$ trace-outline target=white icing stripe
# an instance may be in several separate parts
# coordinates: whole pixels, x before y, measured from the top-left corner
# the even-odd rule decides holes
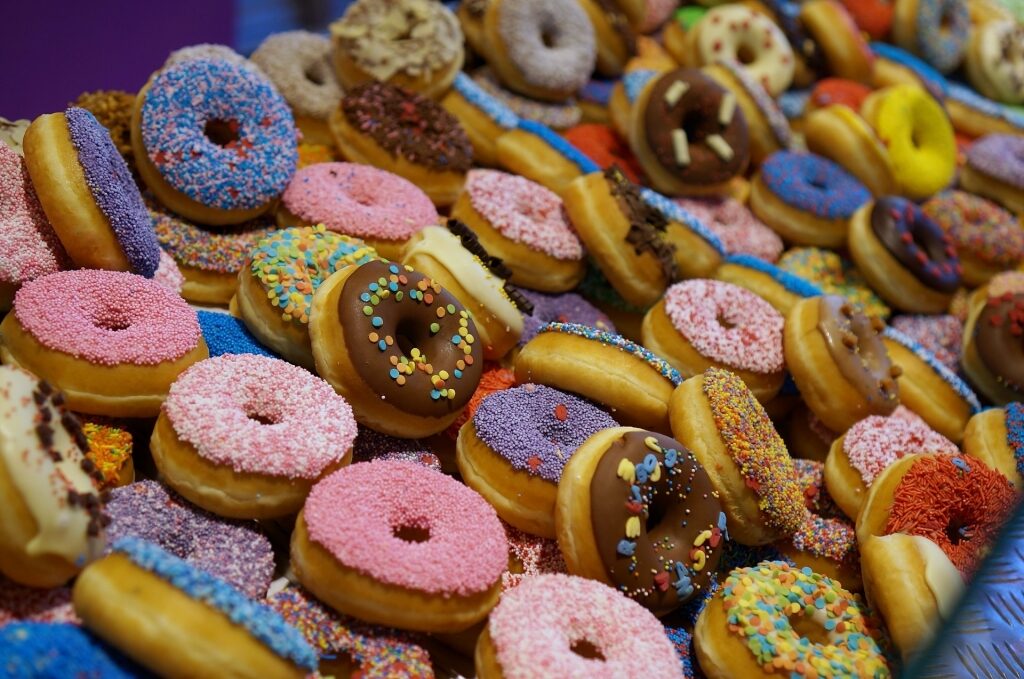
[[[908,536],[913,542],[915,547],[925,563],[924,578],[929,588],[935,597],[940,616],[945,620],[949,620],[964,590],[964,582],[960,573],[939,546],[927,538],[920,536]]]
[[[69,490],[84,495],[97,492],[92,480],[82,469],[83,454],[60,420],[61,415],[49,402],[43,405],[52,415],[49,423],[53,433],[52,450],[60,454],[60,461],[54,461],[42,445],[36,432],[40,410],[32,398],[39,382],[31,375],[20,369],[5,366],[0,368],[0,458],[37,525],[37,533],[26,546],[29,556],[50,555],[59,556],[76,565],[81,565],[99,556],[103,546],[102,538],[89,538],[87,534],[90,516],[82,505],[71,506],[68,501]]]
[[[503,281],[495,276],[467,250],[463,247],[459,238],[443,227],[429,226],[420,231],[421,238],[405,253],[405,260],[416,254],[425,254],[433,257],[447,268],[462,287],[468,291],[514,333],[521,334],[523,327],[522,316],[516,307],[502,291]]]

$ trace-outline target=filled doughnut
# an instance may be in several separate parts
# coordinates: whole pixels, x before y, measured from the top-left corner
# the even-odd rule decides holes
[[[506,104],[498,99],[467,74],[461,72],[456,75],[451,89],[441,101],[441,105],[458,120],[468,137],[473,147],[473,159],[476,164],[491,167],[499,165],[497,153],[497,140],[508,131],[516,128],[518,117]],[[470,3],[463,3],[459,7],[463,7]]]
[[[1024,135],[1024,116],[1015,108],[1002,105],[976,93],[973,89],[955,82],[949,82],[946,106],[956,131],[971,137],[981,137],[992,134]]]
[[[595,72],[610,79],[621,75],[628,60],[636,54],[636,36],[626,14],[622,11],[614,0],[577,0],[588,16],[594,30],[596,47]]]
[[[586,123],[571,128],[564,133],[565,138],[598,165],[603,170],[616,165],[630,181],[639,184],[642,170],[625,141],[619,136],[613,128],[606,124]]]
[[[872,40],[884,40],[890,32],[894,14],[893,4],[887,0],[842,0],[843,5],[854,21],[859,29],[866,33]]]
[[[575,99],[569,99],[563,102],[541,102],[523,96],[504,88],[489,67],[482,67],[471,75],[473,81],[485,92],[495,98],[515,114],[518,118],[538,123],[557,131],[567,129],[579,123],[582,117],[582,111]]]
[[[99,90],[91,92],[85,92],[78,96],[71,106],[85,109],[94,115],[99,123],[107,129],[118,152],[125,161],[134,178],[139,179],[131,144],[131,118],[134,107],[135,94],[120,90]]]
[[[896,185],[887,150],[872,128],[857,112],[842,104],[832,104],[809,112],[803,124],[803,129],[807,146],[810,151],[826,158],[839,165],[865,185],[875,197],[895,193]]]
[[[872,84],[877,88],[881,88],[899,85],[920,85],[939,101],[943,101],[950,93],[950,84],[942,74],[929,64],[913,54],[891,44],[880,42],[873,42],[870,47],[876,56],[875,70]]]
[[[715,279],[736,285],[748,289],[767,301],[778,311],[784,315],[788,315],[792,308],[802,299],[823,295],[822,290],[815,284],[800,276],[751,255],[740,254],[728,256],[714,273]]]
[[[509,131],[499,137],[496,146],[498,165],[507,171],[540,184],[557,194],[561,194],[565,187],[578,176],[598,170],[598,165],[565,138],[544,125],[533,121],[519,118],[515,129]]]
[[[959,357],[962,344],[964,322],[951,314],[939,315],[897,315],[890,320],[890,327],[908,337],[934,356],[936,360],[954,372],[959,370]]]
[[[866,84],[871,84],[874,65],[874,55],[862,36],[860,30],[850,14],[838,0],[810,0],[800,5],[799,18],[804,28],[815,42],[829,71],[832,75]]]
[[[574,292],[552,295],[521,289],[521,294],[533,305],[532,314],[523,317],[524,329],[519,344],[520,348],[534,338],[548,322],[573,323],[592,327],[598,330],[612,333],[616,332],[615,325],[607,315],[580,295]]]
[[[197,314],[204,339],[207,343],[209,351],[211,357],[227,354],[253,354],[274,357],[273,353],[259,342],[248,330],[242,321],[229,313],[215,311],[198,310]]]

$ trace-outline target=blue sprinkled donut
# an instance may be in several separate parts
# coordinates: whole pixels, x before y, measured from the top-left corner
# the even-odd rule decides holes
[[[769,157],[761,167],[761,178],[765,186],[776,196],[788,205],[821,218],[832,220],[850,218],[859,207],[871,199],[871,194],[863,184],[832,161],[815,154],[780,151]]]
[[[82,628],[72,624],[60,623],[19,622],[7,624],[0,629],[0,675],[12,679],[59,679],[67,677],[87,677],[93,679],[129,679],[151,675]]]
[[[227,354],[250,354],[261,355],[276,358],[277,356],[261,344],[248,330],[240,320],[224,312],[214,311],[196,310],[201,330],[210,352],[210,358]]]
[[[949,73],[959,66],[964,56],[971,22],[966,0],[897,0],[896,5],[896,14],[893,26],[893,36],[900,47],[916,54],[943,73]]]
[[[287,104],[268,81],[248,68],[221,60],[197,59],[176,64],[156,74],[139,95],[133,122],[133,148],[143,177],[162,203],[190,219],[205,224],[237,223],[254,217],[266,210],[285,188],[296,169],[298,158],[295,122]]]

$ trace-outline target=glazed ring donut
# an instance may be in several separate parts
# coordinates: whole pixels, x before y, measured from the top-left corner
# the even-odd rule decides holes
[[[709,590],[727,539],[726,517],[713,484],[693,453],[675,439],[654,432],[616,426],[593,434],[569,459],[559,483],[555,519],[558,541],[570,573],[606,582],[658,615],[665,615]]]
[[[547,574],[525,579],[522,584],[508,591],[494,610],[477,643],[475,654],[475,671],[481,679],[529,676],[542,667],[545,673],[557,677],[616,676],[640,676],[656,679],[676,678],[680,676],[680,662],[661,622],[645,609],[604,584],[586,578],[557,574]]]
[[[736,285],[748,289],[767,301],[780,313],[786,316],[801,299],[823,295],[823,291],[815,284],[800,276],[751,255],[739,254],[729,256],[715,272],[715,279]]]
[[[906,50],[916,54],[945,75],[957,68],[963,59],[971,25],[969,12],[966,0],[896,0],[892,36],[896,44]]]
[[[407,267],[382,261],[374,261],[341,270],[323,283],[314,295],[309,326],[317,372],[348,400],[361,424],[401,438],[419,438],[445,430],[468,402],[481,378],[484,351],[471,315],[455,297],[435,281]]]
[[[896,185],[887,150],[869,124],[855,111],[844,105],[836,104],[813,110],[806,116],[803,127],[806,142],[809,150],[834,162],[853,175],[870,190],[873,195],[879,197],[895,193]]]
[[[508,543],[503,527],[494,510],[478,493],[452,478],[414,462],[376,461],[357,463],[336,472],[315,485],[298,517],[291,541],[291,566],[301,584],[319,599],[336,610],[369,622],[419,631],[459,632],[484,619],[499,599],[502,575],[508,566]],[[353,516],[338,512],[338,507],[361,507]]]
[[[1006,104],[1024,104],[1024,26],[1011,19],[988,23],[971,31],[967,54],[967,72],[974,87],[985,96]]]
[[[77,270],[55,273],[24,284],[15,297],[14,307],[0,325],[4,340],[0,355],[5,363],[24,367],[64,392],[69,408],[79,412],[116,417],[155,417],[172,383],[182,371],[209,355],[194,311],[182,298],[153,281],[131,273],[94,270]]]
[[[965,454],[984,463],[1003,474],[1018,491],[1024,486],[1024,466],[1021,462],[1024,457],[1024,403],[1010,403],[1004,408],[992,408],[975,414],[968,423],[964,434],[963,449]]]
[[[240,223],[262,215],[285,188],[296,170],[297,144],[294,119],[286,102],[269,81],[249,67],[220,60],[193,59],[171,66],[155,74],[138,94],[132,120],[132,143],[138,169],[146,184],[164,206],[200,224],[217,225]]]
[[[687,34],[688,64],[694,66],[708,65],[720,61],[736,62],[774,98],[788,89],[793,79],[795,64],[793,52],[788,40],[780,28],[766,16],[743,5],[735,4],[711,8]]]
[[[971,145],[967,152],[967,162],[961,172],[960,181],[961,188],[972,193],[989,198],[999,203],[1015,214],[1024,215],[1024,138],[1014,134],[991,134],[980,139]]]
[[[620,423],[663,431],[667,431],[669,401],[675,387],[682,382],[682,377],[669,363],[643,347],[620,336],[575,323],[549,323],[541,329],[536,337],[526,344],[514,360],[514,369],[518,383],[535,382],[580,395],[605,406]]]
[[[701,667],[711,678],[736,677],[755,678],[776,676],[780,667],[802,668],[793,672],[805,676],[889,677],[890,671],[881,643],[883,632],[861,601],[835,581],[807,568],[797,568],[783,562],[768,561],[753,567],[736,569],[725,578],[719,592],[702,612],[694,630],[696,656]],[[813,628],[815,632],[806,637],[799,629]]]
[[[673,435],[693,452],[710,477],[713,486],[719,493],[732,538],[742,544],[757,546],[790,536],[801,526],[807,513],[789,454],[764,409],[739,377],[729,371],[717,368],[711,368],[683,383],[673,393],[670,405],[670,418]]]
[[[914,85],[902,85],[872,92],[861,105],[861,115],[872,126],[887,149],[891,168],[900,193],[914,199],[925,199],[949,185],[956,170],[957,148],[952,126],[946,113],[938,102],[922,88]]]
[[[997,296],[988,294],[983,304],[974,305],[970,310],[964,333],[962,365],[967,376],[992,403],[999,405],[1022,400],[1021,394],[1024,390],[1024,347],[1021,340],[1024,317],[1024,292],[1006,292]]]
[[[593,27],[586,13],[576,0],[490,0],[484,18],[484,29],[490,53],[485,56],[500,79],[511,89],[533,98],[546,101],[562,101],[582,89],[589,79],[597,61],[597,46]]]
[[[644,346],[665,357],[687,378],[702,373],[709,367],[725,368],[738,375],[762,404],[770,401],[782,387],[785,371],[782,344],[784,317],[766,301],[744,288],[720,281],[693,279],[672,285],[661,300],[645,315],[642,330]]]
[[[844,6],[835,0],[811,0],[800,5],[799,17],[806,30],[816,42],[828,65],[828,69],[833,75],[868,85],[872,82],[874,63],[874,55],[861,35],[860,30]]]

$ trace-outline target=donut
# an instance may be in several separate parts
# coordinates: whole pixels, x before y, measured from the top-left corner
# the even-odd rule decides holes
[[[436,281],[408,267],[382,261],[375,261],[341,270],[326,281],[314,296],[309,329],[317,372],[349,402],[359,423],[400,438],[419,438],[445,430],[470,399],[481,377],[484,352],[474,320],[462,304]]]
[[[615,0],[619,6],[626,15],[636,31],[646,34],[652,33],[666,22],[676,9],[678,4],[677,0]]]
[[[483,398],[471,418],[460,430],[456,448],[456,458],[463,481],[487,499],[502,519],[518,529],[547,538],[555,538],[556,496],[563,469],[587,438],[602,430],[617,426],[615,421],[603,411],[577,397],[543,385],[527,384],[521,386],[497,391]]]
[[[295,30],[272,34],[265,38],[251,55],[251,61],[264,72],[292,109],[296,126],[300,129],[304,142],[332,146],[333,142],[326,120],[342,98],[342,91],[331,63],[332,42],[327,37],[304,30]]]
[[[582,113],[582,123],[599,124],[606,125],[611,123],[611,115],[609,106],[613,92],[619,81],[593,77],[578,93],[578,104]]]
[[[953,190],[938,195],[930,199],[921,206],[924,213],[938,224],[952,238],[963,269],[963,281],[970,286],[982,285],[1001,271],[1016,269],[1024,259],[1024,230],[1017,218],[990,201],[975,195],[961,191]]]
[[[541,102],[517,94],[509,90],[504,89],[490,68],[482,67],[472,73],[471,78],[482,90],[506,106],[519,118],[529,120],[546,126],[555,130],[563,130],[578,124],[582,117],[582,112],[575,99],[569,99],[563,102]]]
[[[777,96],[788,89],[793,79],[795,64],[793,52],[789,42],[780,28],[766,16],[743,5],[733,5],[712,7],[696,25],[686,33],[687,65],[702,66],[720,61],[733,62],[740,65],[748,74],[752,80],[762,85],[770,96]]]
[[[49,384],[18,368],[0,365],[0,430],[2,437],[0,444],[0,483],[5,500],[0,506],[0,573],[20,584],[36,587],[58,587],[76,575],[86,563],[98,557],[104,545],[103,528],[107,522],[96,486],[98,476],[94,464],[83,455],[87,444],[78,421],[65,407],[64,397]]]
[[[787,316],[793,306],[803,298],[819,296],[823,293],[818,286],[805,279],[749,254],[734,254],[727,257],[714,273],[715,279],[743,287],[753,292],[767,301],[778,311]]]
[[[564,138],[546,126],[533,121],[519,118],[515,129],[507,131],[498,138],[496,145],[498,165],[505,170],[540,184],[557,194],[561,194],[569,182],[582,175],[598,170],[598,165]]]
[[[524,329],[519,342],[521,348],[539,333],[543,326],[550,322],[573,323],[592,327],[601,331],[616,333],[615,325],[608,316],[577,293],[565,293],[558,295],[551,295],[522,289],[521,293],[533,306],[533,313],[523,317]]]
[[[929,64],[913,54],[888,43],[874,42],[869,45],[876,56],[876,64],[874,73],[873,84],[876,88],[888,87],[898,85],[920,85],[939,101],[943,101],[949,93],[950,86],[945,77]]]
[[[323,225],[312,227],[295,227],[272,232],[258,242],[249,252],[247,262],[239,273],[238,289],[232,303],[247,328],[258,341],[292,363],[311,369],[314,365],[309,334],[309,326],[313,295],[332,274],[350,265],[363,263],[376,258],[376,252],[361,241],[326,230]]]
[[[1024,407],[1020,402],[1009,403],[1005,408],[991,408],[975,414],[967,424],[962,444],[964,453],[968,456],[982,462],[991,468],[1003,474],[1018,491],[1024,485]]]
[[[862,101],[872,92],[870,88],[858,82],[841,78],[830,77],[819,80],[811,91],[808,103],[808,108],[814,110],[837,104],[846,106],[855,111],[859,111]]]
[[[135,473],[132,455],[133,451],[133,437],[127,425],[123,422],[95,416],[80,415],[79,420],[87,445],[83,450],[86,458],[93,464],[100,477],[98,488],[102,491],[125,485],[133,482]]]
[[[70,267],[70,260],[54,229],[47,220],[33,187],[23,158],[5,145],[0,145],[0,250],[5,254],[0,260],[0,309],[6,310],[10,308],[15,291],[23,282],[62,270]]]
[[[18,621],[45,623],[66,623],[72,625],[79,625],[80,621],[74,613],[71,601],[71,589],[66,586],[46,589],[21,585],[0,574],[0,629]]]
[[[622,74],[628,60],[636,54],[636,36],[627,16],[620,8],[616,0],[578,0],[579,4],[585,11],[594,31],[596,47],[595,72],[603,76],[613,78]]]
[[[358,425],[358,433],[353,448],[353,462],[364,462],[378,459],[412,461],[433,469],[442,471],[442,464],[438,456],[422,441],[398,438],[377,432],[367,427]]]
[[[464,190],[451,210],[452,217],[466,224],[477,236],[484,248],[492,255],[499,258],[512,272],[509,282],[545,292],[563,292],[575,287],[584,274],[585,264],[583,248],[565,212],[563,201],[552,191],[525,178],[494,170],[476,169],[468,173]]]
[[[452,87],[441,101],[441,105],[458,120],[465,131],[473,147],[473,159],[476,164],[486,166],[495,166],[499,164],[497,153],[497,140],[507,132],[516,128],[519,117],[502,101],[485,89],[476,81],[464,72],[459,72],[454,79]],[[468,3],[462,3],[460,7],[465,7]]]
[[[890,327],[916,342],[949,370],[955,372],[959,370],[959,353],[962,345],[964,322],[951,314],[941,315],[897,315],[890,320]]]
[[[107,529],[108,542],[115,543],[122,537],[134,537],[154,544],[195,567],[222,580],[250,598],[262,599],[270,585],[274,570],[274,554],[269,540],[252,524],[222,519],[192,505],[153,480],[143,480],[111,490],[105,510],[111,521]]]
[[[875,91],[865,99],[861,107],[862,116],[875,130],[879,138],[886,146],[892,171],[899,193],[914,199],[925,199],[949,185],[956,169],[956,147],[952,125],[941,105],[923,89],[915,85],[900,85]]]
[[[469,138],[455,117],[436,102],[409,90],[384,83],[372,82],[346,91],[340,107],[336,107],[329,120],[330,127],[338,148],[349,161],[374,166],[401,176],[422,189],[436,205],[447,206],[452,204],[461,191],[466,172],[470,168],[473,150]]]
[[[881,626],[862,601],[837,582],[806,567],[801,568],[777,561],[767,561],[752,567],[733,570],[724,580],[720,591],[703,611],[694,630],[696,657],[702,669],[711,677],[771,677],[779,667],[799,676],[839,676],[890,677],[890,669],[884,653]]]
[[[808,512],[802,524],[791,537],[776,544],[778,550],[798,567],[807,567],[835,581],[851,592],[861,592],[863,588],[860,570],[859,555],[853,523],[845,518],[821,516],[808,507]]]
[[[1024,135],[1024,115],[1015,108],[1002,105],[976,93],[973,89],[950,81],[946,106],[956,131],[971,137],[982,137],[992,133],[1005,134]]]
[[[902,371],[891,360],[880,335],[885,323],[876,318],[870,319],[842,298],[835,295],[800,300],[788,313],[784,330],[784,350],[787,367],[806,404],[825,426],[836,432],[843,432],[856,422],[869,415],[889,415],[899,404],[899,388],[897,380]]]
[[[267,606],[256,603],[223,581],[177,558],[152,543],[126,536],[113,545],[113,552],[88,567],[76,580],[72,594],[76,610],[87,629],[153,672],[172,666],[182,673],[198,676],[205,672],[248,677],[303,677],[317,669],[317,655],[298,631]]]
[[[688,59],[686,51],[686,34],[693,29],[708,12],[708,8],[697,5],[676,8],[671,19],[665,24],[661,33],[664,48],[678,64],[685,64]]]
[[[862,275],[852,262],[833,251],[820,248],[791,248],[782,255],[777,263],[780,268],[806,279],[818,286],[824,294],[837,295],[843,297],[868,316],[883,318],[889,316],[891,310],[868,286]]]
[[[181,293],[186,300],[196,303],[226,305],[237,290],[239,274],[251,249],[275,229],[274,221],[261,217],[240,225],[213,229],[193,223],[157,206],[150,205],[149,212],[157,239],[162,249],[172,257],[183,277]]]
[[[493,612],[475,648],[475,669],[480,679],[518,679],[535,675],[539,667],[553,676],[578,678],[600,676],[679,677],[680,665],[674,649],[661,624],[649,611],[604,584],[576,576],[552,574],[533,577],[507,593]]]
[[[131,118],[135,100],[135,94],[120,90],[101,90],[81,93],[70,106],[88,110],[109,133],[116,149],[125,161],[134,177],[138,176],[131,144]]]
[[[888,416],[872,415],[857,422],[841,436],[832,442],[824,468],[824,478],[829,494],[844,514],[852,520],[856,519],[874,482],[887,467],[906,456],[921,453],[955,455],[959,452],[955,444],[943,435],[929,427],[926,422],[907,408],[901,406]]]
[[[577,394],[606,407],[617,421],[629,426],[638,426],[662,431],[667,430],[669,400],[675,387],[682,382],[682,376],[666,361],[643,347],[620,336],[576,323],[549,323],[539,330],[538,335],[524,346],[514,360],[514,369],[518,383],[533,382]]]
[[[333,149],[333,137],[330,145],[315,144],[300,142],[297,149],[298,159],[297,170],[318,163],[332,162],[336,159]]]
[[[346,401],[332,392],[328,384],[299,367],[277,359],[250,355],[225,355],[197,363],[176,379],[162,408],[150,442],[150,451],[163,480],[186,499],[213,513],[230,518],[272,518],[292,514],[300,508],[312,485],[349,461],[356,430],[355,421]],[[291,436],[300,421],[311,424],[302,437]]]
[[[163,65],[164,69],[192,60],[203,60],[224,61],[235,66],[243,67],[258,76],[266,78],[262,69],[227,45],[210,43],[202,43],[183,47],[170,52]]]
[[[51,383],[65,395],[69,408],[79,412],[117,417],[154,417],[176,376],[190,365],[208,356],[195,313],[183,299],[154,282],[132,273],[92,270],[78,270],[50,274],[22,286],[15,298],[13,310],[0,324],[4,340],[0,355],[5,363],[23,367]]]
[[[808,32],[800,16],[800,8],[787,0],[762,0],[748,5],[753,9],[767,15],[780,28],[790,44],[794,58],[793,86],[803,88],[809,87],[827,72],[827,64],[823,51],[816,41]],[[785,96],[785,92],[780,95]]]
[[[990,293],[984,298],[984,303],[976,304],[970,309],[964,332],[964,342],[962,354],[962,366],[966,375],[985,397],[996,405],[1004,405],[1010,402],[1021,400],[1021,393],[1024,389],[1024,377],[1021,373],[1021,353],[1024,349],[1020,339],[1024,331],[1024,292],[1006,292],[998,295]]]
[[[4,660],[1,666],[6,676],[18,678],[72,676],[102,677],[106,679],[129,679],[144,674],[145,670],[87,631],[73,624],[38,622],[17,622],[0,627],[0,655]]]
[[[966,0],[895,0],[892,38],[896,45],[919,56],[942,73],[947,74],[956,69],[964,58],[971,24]]]
[[[821,464],[826,459],[832,442],[837,438],[837,434],[821,423],[811,410],[801,403],[791,413],[786,423],[784,437],[787,447],[794,459],[794,464],[804,461],[808,462],[815,461]]]
[[[671,285],[661,300],[645,315],[642,332],[644,346],[663,356],[687,378],[699,374],[711,367],[728,369],[740,377],[762,403],[771,400],[781,388],[785,370],[782,346],[783,316],[766,301],[744,288],[719,281],[695,279]]]
[[[1024,214],[1024,145],[1024,139],[1017,135],[999,134],[990,134],[972,144],[967,152],[967,162],[961,171],[960,180],[961,188],[972,193],[994,200],[1010,211],[1019,215]]]
[[[398,259],[412,236],[424,227],[438,222],[438,214],[429,196],[405,178],[371,166],[352,163],[333,162],[314,165],[297,171],[283,194],[277,222],[282,226],[324,224],[329,230],[360,239],[387,259]]]
[[[584,86],[595,68],[598,53],[594,30],[586,12],[576,0],[490,0],[484,15],[484,34],[489,47],[485,57],[493,70],[507,87],[529,97],[545,101],[563,101]]]
[[[455,11],[464,35],[466,43],[469,48],[471,56],[483,55],[490,49],[483,32],[483,18],[490,0],[466,0],[459,3]]]
[[[876,196],[888,195],[895,192],[896,185],[886,148],[868,123],[849,107],[839,104],[833,104],[809,112],[803,124],[803,130],[807,147],[810,151],[826,158],[839,165],[855,177]]]
[[[333,611],[315,599],[300,587],[290,586],[267,597],[266,604],[280,614],[288,624],[300,631],[320,657],[319,668],[323,675],[344,676],[346,671],[369,678],[379,678],[391,676],[414,676],[433,677],[434,672],[429,652],[412,634],[365,623]]]
[[[569,142],[592,160],[603,170],[616,165],[631,182],[638,183],[642,174],[642,170],[628,146],[618,135],[612,127],[602,124],[587,123],[575,126],[565,131],[563,135]]]
[[[197,310],[197,315],[202,333],[211,357],[219,356],[225,354],[253,354],[274,357],[275,355],[265,347],[253,336],[239,319],[227,313],[220,311]]]
[[[691,450],[710,477],[713,488],[717,491],[728,521],[729,535],[741,544],[762,545],[792,535],[803,522],[806,512],[791,460],[784,444],[761,405],[739,377],[727,370],[713,367],[683,383],[672,395],[669,414],[673,435]]]
[[[34,120],[25,135],[25,165],[43,210],[72,262],[81,267],[133,272],[152,279],[159,262],[159,249],[140,193],[126,165],[114,146],[108,133],[87,110],[72,107],[62,113],[46,114]]]
[[[672,195],[720,193],[733,178],[743,173],[749,160],[750,144],[747,122],[742,110],[737,108],[736,96],[699,71],[692,69],[677,69],[652,78],[641,90],[631,109],[628,135],[631,147],[654,189]]]
[[[491,257],[471,230],[464,224],[456,220],[448,220],[447,227],[427,226],[411,238],[402,256],[403,263],[435,280],[464,304],[476,323],[485,359],[499,360],[518,343],[523,329],[523,315],[532,312],[532,305],[506,282],[512,272],[498,259]]]
[[[708,198],[698,199],[676,198],[674,202],[692,214],[719,238],[725,251],[729,255],[743,254],[752,256],[770,263],[777,261],[784,248],[781,238],[751,213],[749,209],[736,199],[730,198]]]
[[[721,60],[704,67],[704,71],[734,94],[748,124],[751,147],[751,163],[756,166],[777,150],[791,148],[793,143],[791,128],[787,119],[766,89],[740,64],[731,60]]]
[[[195,222],[212,225],[240,223],[255,218],[269,209],[295,172],[297,160],[295,122],[288,105],[270,82],[249,67],[220,60],[192,59],[157,72],[138,94],[132,120],[132,144],[138,169],[147,186],[165,206]]]
[[[613,427],[592,434],[570,458],[558,488],[555,523],[559,543],[571,574],[592,578],[612,586],[658,615],[665,615],[706,590],[717,569],[727,531],[725,513],[709,477],[693,453],[677,440],[654,432],[624,427]]]
[[[1021,69],[1024,65],[1024,27],[1011,18],[988,23],[971,31],[966,54],[967,73],[973,86],[983,95],[997,101],[1009,104],[1024,104],[1024,76]]]
[[[291,566],[303,587],[336,610],[369,622],[419,631],[461,631],[483,619],[498,601],[502,573],[508,565],[508,548],[505,532],[493,508],[476,492],[441,473],[411,462],[375,461],[351,465],[325,478],[314,487],[298,519],[291,543]],[[341,516],[336,509],[340,506],[358,506],[363,510],[354,515]]]
[[[526,580],[542,574],[567,574],[567,568],[558,544],[555,539],[544,538],[523,532],[508,524],[504,524],[509,543],[509,567],[502,576],[502,586],[503,592],[522,584]]]
[[[871,84],[874,65],[874,56],[853,18],[843,5],[836,0],[811,0],[800,5],[799,20],[807,32],[816,43],[829,72],[833,75],[865,84]]]
[[[904,311],[920,313],[941,313],[947,309],[954,293],[962,281],[962,268],[952,238],[915,204],[901,197],[891,196],[877,199],[860,207],[851,221],[848,246],[854,262],[872,288],[889,304]]]
[[[856,24],[858,28],[874,40],[884,40],[888,35],[892,25],[895,10],[893,4],[887,0],[842,0],[842,4]]]
[[[826,158],[814,154],[780,151],[766,159],[752,183],[750,206],[755,215],[785,239],[798,244],[837,247],[845,242],[851,218],[857,210],[871,199],[868,189],[844,169]]]

